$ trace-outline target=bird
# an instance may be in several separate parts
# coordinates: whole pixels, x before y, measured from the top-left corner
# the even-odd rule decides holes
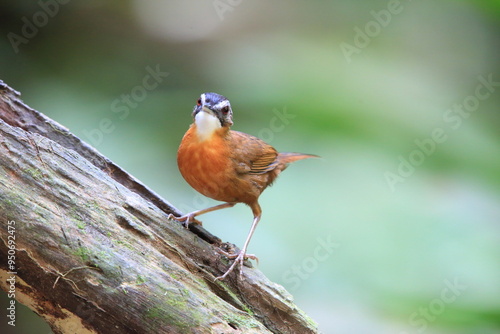
[[[187,228],[191,222],[201,223],[194,218],[200,215],[222,209],[232,207],[238,203],[243,203],[249,206],[253,214],[253,219],[251,228],[242,249],[234,254],[221,251],[224,256],[234,261],[227,271],[215,279],[225,279],[239,264],[241,277],[243,264],[246,259],[258,259],[255,255],[246,253],[253,234],[261,218],[262,210],[258,201],[259,197],[266,188],[272,185],[278,176],[290,163],[307,158],[319,157],[313,154],[293,153],[278,153],[276,149],[259,138],[242,132],[231,130],[233,123],[233,112],[230,102],[225,96],[211,92],[205,92],[199,97],[192,112],[193,122],[183,137],[177,152],[177,162],[180,173],[190,186],[203,195],[225,203],[179,216],[169,215],[169,218],[180,222]]]

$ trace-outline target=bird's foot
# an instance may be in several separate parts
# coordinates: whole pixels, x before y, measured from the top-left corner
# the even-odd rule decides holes
[[[240,268],[239,271],[240,276],[242,276],[242,268],[245,260],[248,259],[252,259],[257,261],[258,264],[258,259],[255,255],[251,254],[246,254],[246,252],[242,250],[235,254],[230,254],[221,250],[219,250],[220,253],[225,256],[229,259],[234,259],[234,261],[227,271],[222,275],[216,278],[216,280],[221,280],[225,278],[239,265]]]
[[[195,212],[193,212],[179,217],[174,216],[171,212],[168,217],[169,220],[174,220],[182,223],[183,226],[187,229],[188,229],[190,223],[196,220],[194,218],[195,216]]]

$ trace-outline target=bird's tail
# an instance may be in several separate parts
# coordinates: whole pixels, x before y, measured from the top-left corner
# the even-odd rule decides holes
[[[319,158],[319,156],[310,154],[296,153],[287,152],[283,152],[278,154],[278,158],[279,162],[283,164],[287,164],[300,160],[310,158]]]

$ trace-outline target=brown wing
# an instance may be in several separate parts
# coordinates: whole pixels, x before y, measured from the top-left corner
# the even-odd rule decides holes
[[[232,152],[234,152],[232,158],[236,165],[237,172],[241,174],[263,174],[273,170],[278,164],[278,152],[270,145],[256,137],[237,131],[230,131],[231,140],[229,141],[233,144]]]

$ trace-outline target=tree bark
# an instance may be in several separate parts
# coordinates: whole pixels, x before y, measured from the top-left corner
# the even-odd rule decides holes
[[[316,324],[293,304],[291,295],[279,285],[271,282],[257,269],[245,267],[241,278],[236,270],[225,281],[215,281],[228,267],[229,262],[216,251],[225,244],[197,224],[185,230],[179,223],[167,219],[169,213],[180,214],[175,208],[129,174],[57,123],[27,106],[20,99],[20,94],[0,81],[0,285],[4,291],[12,292],[11,277],[15,279],[14,297],[44,318],[56,333],[317,333]]]

